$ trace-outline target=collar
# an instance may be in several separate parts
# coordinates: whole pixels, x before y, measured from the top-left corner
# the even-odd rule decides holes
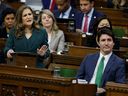
[[[106,57],[104,58],[108,60],[112,54],[112,52],[108,53],[110,54],[104,55],[100,52],[100,57],[98,58]]]
[[[92,17],[94,10],[94,8],[92,8],[90,12],[88,14],[84,14],[87,15],[88,17]]]
[[[72,8],[71,5],[64,13],[65,15],[69,15]]]

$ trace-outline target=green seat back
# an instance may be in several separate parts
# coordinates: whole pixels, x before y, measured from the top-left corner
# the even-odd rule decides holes
[[[77,69],[73,69],[65,68],[61,68],[60,75],[60,76],[65,77],[75,77],[77,72]]]
[[[121,37],[125,36],[125,29],[121,27],[117,27],[113,28],[114,35],[117,37]]]

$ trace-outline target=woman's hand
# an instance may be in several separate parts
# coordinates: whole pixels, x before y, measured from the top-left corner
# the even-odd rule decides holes
[[[37,54],[41,55],[39,56],[44,56],[44,55],[48,49],[46,45],[44,45],[39,49],[37,49]]]
[[[13,55],[14,51],[15,50],[11,49],[9,51],[8,49],[7,56],[8,58],[12,58],[12,53]]]

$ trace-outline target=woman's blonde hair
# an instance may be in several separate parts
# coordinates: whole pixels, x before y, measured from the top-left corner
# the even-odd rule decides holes
[[[57,25],[57,23],[53,13],[49,10],[47,9],[45,9],[41,11],[39,15],[39,23],[43,26],[41,21],[42,15],[42,14],[46,14],[52,18],[53,22],[52,29],[50,30],[57,32],[59,29]]]

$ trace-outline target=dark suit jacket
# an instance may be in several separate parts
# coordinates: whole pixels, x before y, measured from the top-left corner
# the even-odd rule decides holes
[[[91,19],[89,26],[89,32],[92,33],[93,33],[94,29],[93,31],[93,25],[95,21],[98,17],[104,16],[104,14],[99,12],[94,9]],[[77,21],[77,25],[76,28],[81,29],[83,20],[84,14],[80,14],[82,15],[79,15],[79,17]]]
[[[72,9],[71,10],[68,18],[72,18],[75,19],[76,23],[76,25],[75,23],[77,30],[78,28],[77,27],[79,23],[77,20],[79,20],[79,18],[83,16],[83,13],[76,9],[72,7]],[[60,18],[59,17],[61,13],[57,10],[56,10],[53,12],[56,18]]]
[[[74,8],[71,8],[71,10],[68,18],[76,18],[77,14],[78,16],[79,11]],[[61,13],[61,12],[58,11],[60,10],[54,10],[54,14],[56,18],[60,18],[59,17]]]
[[[120,58],[114,54],[112,54],[107,64],[103,74],[102,81],[102,87],[105,87],[106,82],[109,81],[113,81],[119,83],[125,83],[125,64],[123,60],[123,59]],[[77,74],[77,78],[84,79],[88,81],[89,83],[92,78],[97,62],[99,57],[99,53],[94,53],[96,54],[91,54],[89,55],[85,58],[84,59],[80,66],[80,68]]]
[[[5,27],[0,27],[0,38],[7,38],[7,31]]]

